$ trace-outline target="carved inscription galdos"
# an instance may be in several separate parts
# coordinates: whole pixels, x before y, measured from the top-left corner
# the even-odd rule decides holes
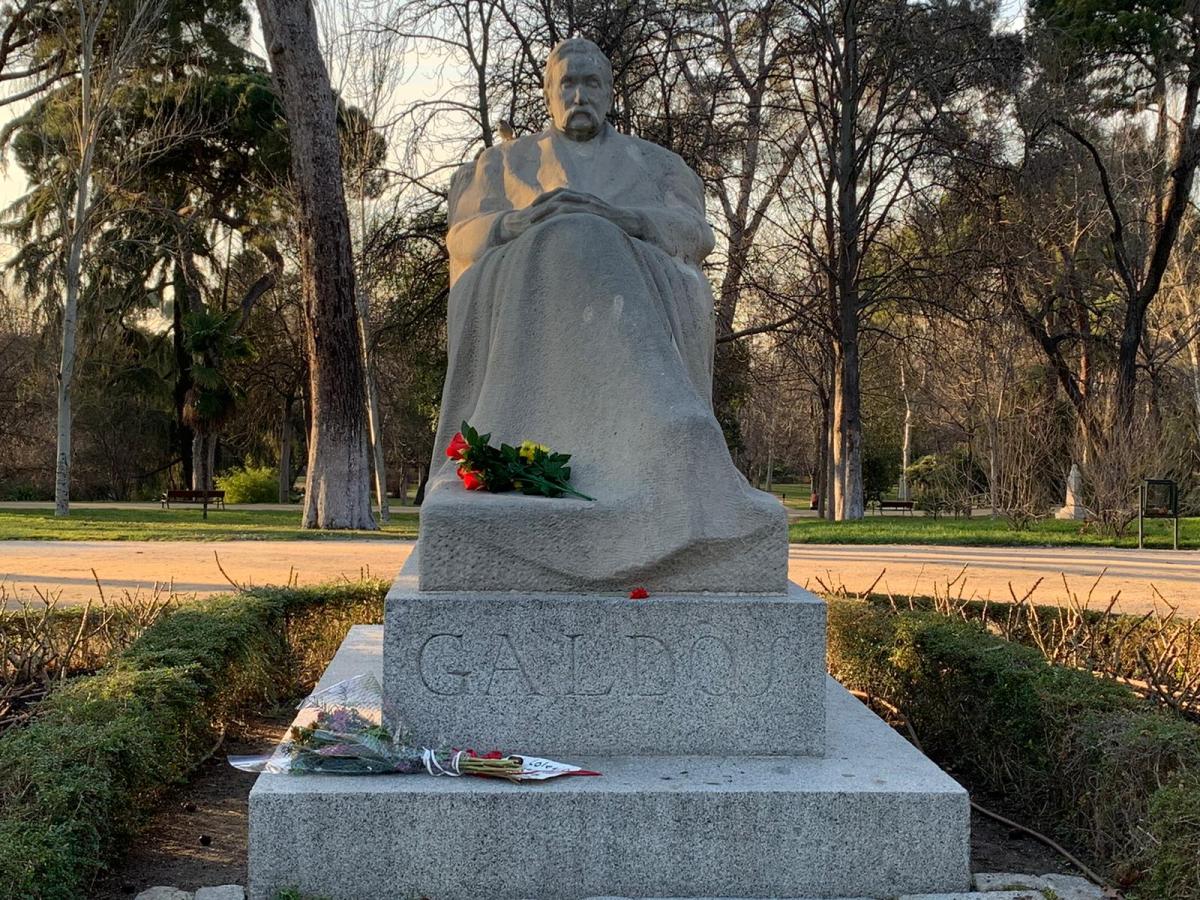
[[[758,696],[786,688],[780,682],[796,667],[798,649],[790,640],[777,636],[738,642],[715,628],[707,628],[690,635],[651,634],[631,629],[618,634],[595,635],[578,628],[555,632],[506,630],[434,632],[417,642],[414,662],[420,683],[431,694],[440,696],[549,697],[607,698],[700,695],[711,697]]]

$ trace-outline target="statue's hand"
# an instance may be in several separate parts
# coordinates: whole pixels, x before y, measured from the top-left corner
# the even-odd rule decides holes
[[[645,238],[648,226],[643,215],[635,211],[616,207],[593,195],[565,188],[559,188],[539,196],[529,207],[506,213],[499,226],[499,236],[502,242],[510,241],[534,225],[557,215],[586,213],[593,214],[612,222],[632,237]]]
[[[538,220],[553,214],[589,213],[612,222],[632,237],[642,238],[646,236],[647,225],[644,216],[639,212],[614,206],[594,195],[564,188],[560,188],[540,197],[534,202],[534,206],[551,207],[551,211],[544,213]]]

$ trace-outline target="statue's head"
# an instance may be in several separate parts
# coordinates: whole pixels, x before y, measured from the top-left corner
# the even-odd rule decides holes
[[[543,83],[547,103],[554,128],[573,140],[584,141],[589,140],[598,134],[611,107],[613,80],[611,64],[597,45],[588,39],[572,38],[557,44],[549,55],[544,72]]]

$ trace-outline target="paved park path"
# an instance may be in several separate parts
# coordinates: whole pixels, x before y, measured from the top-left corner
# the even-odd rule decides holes
[[[852,593],[866,590],[879,578],[876,590],[900,595],[946,593],[949,582],[952,595],[1009,600],[1009,584],[1019,597],[1043,578],[1033,598],[1045,604],[1065,602],[1064,573],[1070,590],[1084,600],[1100,572],[1108,570],[1093,593],[1092,606],[1103,607],[1119,590],[1121,611],[1137,613],[1153,608],[1155,587],[1186,616],[1200,617],[1200,551],[1142,551],[1106,548],[979,548],[883,545],[876,546],[791,544],[790,572],[792,579],[815,590],[845,588]],[[61,595],[62,602],[82,602],[97,595],[92,569],[108,594],[152,589],[157,581],[180,593],[206,595],[231,589],[221,568],[238,584],[283,584],[292,578],[302,585],[366,574],[390,580],[411,553],[413,541],[323,539],[292,541],[148,542],[122,541],[65,542],[55,541],[0,541],[0,581],[11,596],[33,597],[33,587]]]

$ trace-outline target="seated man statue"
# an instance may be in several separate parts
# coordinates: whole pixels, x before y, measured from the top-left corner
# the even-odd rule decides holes
[[[731,461],[711,400],[714,335],[713,296],[700,265],[713,248],[713,234],[704,217],[702,182],[677,155],[654,144],[616,132],[605,120],[612,98],[612,67],[595,43],[573,38],[554,47],[545,68],[544,87],[552,122],[547,130],[488,148],[454,175],[449,201],[450,296],[448,314],[448,366],[431,477],[421,515],[417,569],[422,590],[609,591],[783,593],[787,584],[786,510],[771,495],[753,489]],[[572,485],[595,501],[465,491],[443,451],[464,420],[497,443],[531,440],[571,455]]]

